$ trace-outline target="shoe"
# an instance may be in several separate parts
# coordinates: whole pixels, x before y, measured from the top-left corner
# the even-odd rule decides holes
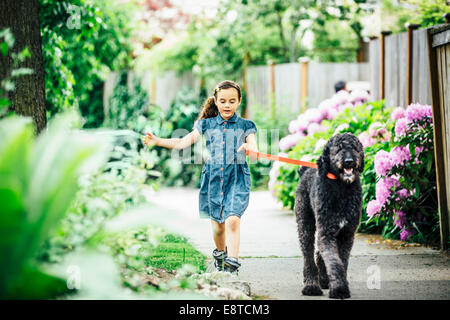
[[[241,265],[238,261],[238,259],[236,258],[230,257],[226,257],[224,260],[224,270],[225,272],[229,272],[233,274],[238,274],[238,270]]]
[[[214,248],[213,254],[212,254],[215,261],[214,260],[214,265],[217,271],[224,271],[224,261],[227,256],[227,255],[226,251],[220,251],[216,248],[215,250]]]

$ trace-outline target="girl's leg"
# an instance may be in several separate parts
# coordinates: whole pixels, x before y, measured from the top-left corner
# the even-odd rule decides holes
[[[225,221],[225,231],[227,243],[227,249],[228,257],[238,258],[238,255],[240,243],[240,218],[237,216],[229,216]]]
[[[217,250],[221,251],[225,251],[226,244],[225,239],[225,223],[221,224],[214,220],[211,220],[213,232],[213,237]]]

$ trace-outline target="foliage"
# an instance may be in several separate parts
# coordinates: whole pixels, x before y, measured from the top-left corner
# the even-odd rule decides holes
[[[150,105],[148,95],[140,83],[139,78],[132,78],[130,86],[128,78],[129,73],[123,72],[118,75],[115,87],[109,101],[107,113],[103,126],[115,129],[127,129],[142,133],[152,128],[159,131],[162,120],[164,116],[163,112],[159,106],[154,105]]]
[[[382,29],[391,31],[394,33],[399,33],[407,31],[406,23],[418,24],[422,28],[430,27],[431,26],[445,23],[444,14],[450,12],[450,5],[444,0],[407,0],[403,1],[399,4],[390,0],[383,0],[380,12],[380,16],[383,17],[382,22]]]
[[[306,56],[323,61],[348,61],[357,57],[353,52],[360,46],[358,41],[361,36],[361,28],[360,18],[366,13],[359,5],[362,1],[351,1],[345,5],[338,5],[339,1],[326,2],[287,0],[250,0],[246,1],[221,1],[216,17],[210,20],[196,20],[191,23],[184,35],[178,35],[181,40],[170,46],[156,45],[149,51],[141,56],[137,64],[159,70],[175,70],[179,72],[192,70],[197,75],[208,83],[211,78],[215,83],[221,79],[239,79],[246,65],[257,65],[266,64],[270,61],[277,63],[296,62],[299,57]],[[308,30],[313,30],[317,46],[310,51],[303,42],[305,35]],[[340,50],[340,56],[324,55],[324,49],[334,52]],[[328,13],[333,4],[338,12]]]
[[[132,28],[132,14],[134,6],[133,2],[121,3],[102,0],[97,1],[89,0],[67,0],[63,1],[49,0],[40,0],[40,17],[43,47],[44,65],[46,72],[46,93],[48,118],[62,110],[78,107],[85,118],[85,127],[97,127],[104,121],[102,97],[103,81],[108,71],[127,68],[131,65],[130,54],[131,50],[130,39]]]
[[[194,273],[205,271],[205,256],[199,252],[188,242],[187,238],[169,233],[160,228],[150,226],[133,229],[116,236],[106,238],[104,243],[109,246],[116,262],[127,267],[122,269],[121,274],[122,280],[124,285],[138,292],[145,292],[153,294],[157,291],[166,292],[177,287],[193,289],[196,288],[196,284],[191,279],[183,278],[178,281],[173,278],[175,274],[188,267]],[[160,275],[166,275],[165,279]]]
[[[33,297],[40,292],[39,287],[47,294],[52,291],[62,291],[61,281],[42,272],[34,261],[34,257],[39,247],[53,230],[55,226],[64,216],[76,192],[79,188],[78,177],[82,174],[99,167],[104,163],[107,145],[103,139],[93,139],[87,134],[67,129],[80,122],[72,114],[59,117],[49,124],[49,129],[34,140],[34,133],[29,118],[11,117],[0,121],[0,128],[2,139],[0,143],[0,197],[2,208],[0,225],[2,236],[0,243],[0,258],[3,270],[0,279],[0,296],[4,298],[21,296],[26,297]],[[24,279],[34,278],[32,288]]]

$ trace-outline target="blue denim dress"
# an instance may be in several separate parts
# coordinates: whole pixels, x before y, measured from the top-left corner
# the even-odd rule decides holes
[[[219,223],[223,223],[227,217],[233,215],[241,217],[248,206],[251,183],[250,172],[246,159],[245,150],[241,151],[237,154],[237,150],[245,141],[245,139],[249,134],[258,132],[254,122],[240,117],[235,114],[228,120],[223,119],[220,113],[216,117],[205,119],[200,119],[193,125],[206,139],[206,146],[210,154],[209,158],[202,169],[200,190],[199,195],[199,205],[200,217],[213,219]]]

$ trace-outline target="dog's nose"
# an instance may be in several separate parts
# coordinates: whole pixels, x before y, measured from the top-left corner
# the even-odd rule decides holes
[[[344,160],[344,164],[347,166],[352,166],[354,162],[355,161],[351,158],[347,158]]]

